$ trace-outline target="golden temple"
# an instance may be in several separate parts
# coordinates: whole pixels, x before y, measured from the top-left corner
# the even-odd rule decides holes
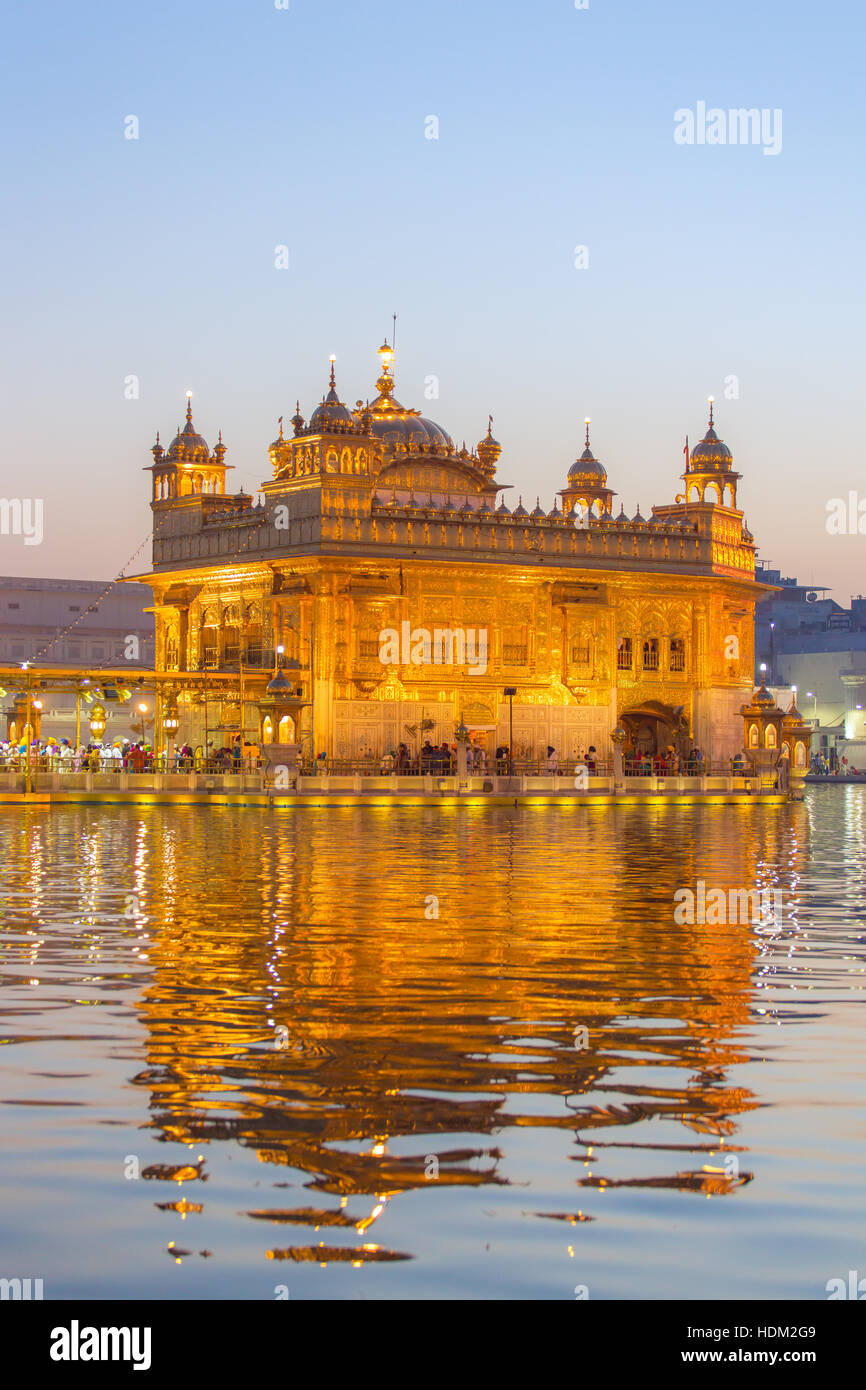
[[[445,429],[396,400],[392,346],[381,346],[377,398],[350,408],[339,398],[332,358],[328,391],[306,421],[297,405],[290,438],[280,432],[269,448],[271,474],[256,496],[226,492],[226,449],[221,436],[213,451],[196,431],[191,411],[168,449],[152,447],[153,557],[146,581],[154,591],[157,678],[179,742],[298,742],[309,757],[380,758],[397,748],[409,728],[450,744],[459,725],[489,752],[512,739],[515,756],[542,757],[550,746],[572,759],[594,746],[606,757],[617,724],[649,752],[691,740],[712,760],[728,759],[742,748],[742,706],[752,693],[754,607],[769,588],[755,579],[755,545],[737,501],[738,472],[713,423],[686,461],[682,493],[643,516],[614,515],[606,471],[592,451],[587,420],[584,447],[551,511],[506,506],[497,472],[501,449],[490,426],[474,451],[456,447]],[[412,655],[383,659],[383,632],[484,633],[486,660],[474,664],[460,641],[438,661]]]

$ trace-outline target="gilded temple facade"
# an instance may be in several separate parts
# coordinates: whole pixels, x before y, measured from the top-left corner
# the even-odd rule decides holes
[[[297,412],[269,449],[270,475],[256,496],[226,492],[226,450],[221,438],[212,452],[193,424],[192,410],[167,451],[157,442],[152,451],[153,560],[146,581],[153,589],[161,721],[192,745],[297,741],[308,756],[380,758],[402,743],[453,743],[459,724],[490,752],[511,735],[516,755],[543,756],[550,745],[564,758],[577,757],[594,745],[603,759],[618,722],[647,750],[692,740],[713,760],[727,759],[742,747],[741,705],[752,696],[754,606],[768,588],[755,580],[755,544],[736,501],[739,475],[711,420],[707,434],[686,461],[682,492],[644,517],[615,514],[606,472],[593,453],[588,436],[551,511],[507,506],[497,472],[501,449],[490,428],[473,452],[456,446],[444,429],[396,400],[392,349],[382,346],[376,399],[348,408],[339,397],[332,361],[329,389],[308,420]],[[287,714],[266,693],[276,669],[295,704]],[[385,657],[384,633],[402,639]]]

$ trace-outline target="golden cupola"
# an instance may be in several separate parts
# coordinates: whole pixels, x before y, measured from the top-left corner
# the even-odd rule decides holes
[[[177,432],[169,447],[166,456],[169,460],[176,460],[187,463],[195,463],[210,462],[210,451],[206,441],[196,430],[193,423],[191,405],[191,393],[187,393],[187,404],[186,422],[182,430],[179,426]]]
[[[484,472],[491,476],[495,473],[497,462],[501,453],[501,445],[492,435],[492,414],[488,418],[488,431],[486,435],[478,444],[476,448],[476,453]]]
[[[558,494],[563,498],[564,515],[568,516],[579,506],[592,515],[610,515],[614,491],[608,488],[606,470],[592,452],[589,430],[590,420],[585,417],[585,448],[568,470],[568,487]]]
[[[197,432],[192,419],[191,392],[187,392],[186,424],[178,430],[167,451],[163,450],[158,436],[151,451],[154,461],[146,471],[152,472],[153,482],[152,504],[167,502],[183,497],[205,494],[220,495],[225,494],[225,474],[228,466],[224,462],[226,451],[221,434],[212,454],[204,437]]]
[[[716,432],[714,425],[714,397],[709,397],[709,424],[706,434],[688,457],[686,470],[682,477],[686,485],[684,500],[688,502],[699,502],[736,507],[737,482],[741,476],[734,468],[732,452]]]
[[[394,397],[393,349],[386,341],[378,350],[381,366],[380,375],[376,383],[379,393],[375,400],[364,411],[355,411],[356,419],[364,419],[374,436],[382,440],[385,445],[395,446],[410,454],[418,451],[451,454],[455,452],[453,441],[446,431],[435,422],[422,416],[419,411],[405,407]]]
[[[308,432],[323,433],[338,431],[348,428],[355,429],[356,423],[351,412],[340,399],[336,389],[335,372],[334,364],[336,359],[332,355],[330,371],[329,390],[310,417]]]

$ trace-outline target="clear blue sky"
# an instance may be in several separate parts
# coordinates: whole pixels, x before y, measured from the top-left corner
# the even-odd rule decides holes
[[[212,445],[222,427],[234,484],[250,490],[270,472],[265,448],[298,396],[307,415],[323,392],[332,351],[344,400],[373,394],[377,348],[397,311],[397,394],[473,445],[492,411],[503,450],[498,477],[549,508],[592,416],[592,441],[629,513],[674,498],[686,432],[694,443],[705,429],[707,394],[716,394],[718,426],[744,476],[740,495],[764,558],[847,597],[864,589],[865,538],[827,535],[826,500],[866,486],[862,449],[864,133],[862,4],[769,0],[650,3],[488,0],[398,3],[298,0],[278,11],[271,0],[17,4],[4,15],[2,105],[4,207],[2,495],[45,498],[44,544],[0,536],[0,572],[100,578],[115,573],[150,531],[148,451],[158,427],[168,442],[192,388],[196,425]],[[674,144],[674,111],[698,105],[782,109],[782,153],[768,157],[759,146]],[[124,378],[140,377],[140,400],[124,400]],[[274,269],[276,245],[289,246],[290,269]],[[426,376],[439,377],[440,399],[424,400]],[[574,246],[589,247],[589,268],[574,269]],[[123,138],[128,114],[139,118],[140,140]],[[739,378],[739,400],[724,400],[726,377]],[[439,140],[424,138],[429,115],[439,118]]]

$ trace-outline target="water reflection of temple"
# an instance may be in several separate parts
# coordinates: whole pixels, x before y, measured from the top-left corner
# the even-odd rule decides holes
[[[809,810],[792,805],[784,815],[660,806],[581,815],[548,808],[310,810],[282,815],[228,811],[203,817],[155,811],[129,817],[129,845],[138,857],[141,922],[147,926],[153,979],[140,1004],[148,1052],[135,1080],[149,1090],[152,1122],[165,1140],[197,1145],[229,1140],[255,1150],[276,1181],[288,1176],[324,1197],[320,1205],[256,1210],[256,1219],[279,1222],[281,1240],[306,1225],[368,1226],[393,1195],[429,1184],[432,1159],[438,1183],[481,1185],[506,1181],[500,1157],[512,1125],[573,1132],[578,1184],[658,1186],[711,1193],[735,1191],[723,1157],[737,1149],[737,1117],[757,1102],[730,1074],[750,1057],[748,1031],[756,998],[753,976],[770,970],[776,942],[796,942],[796,887]],[[786,917],[770,934],[748,927],[676,926],[673,919],[674,892],[700,878],[723,887],[782,886]],[[576,1051],[573,1034],[578,1023],[588,1028],[589,1047]]]

